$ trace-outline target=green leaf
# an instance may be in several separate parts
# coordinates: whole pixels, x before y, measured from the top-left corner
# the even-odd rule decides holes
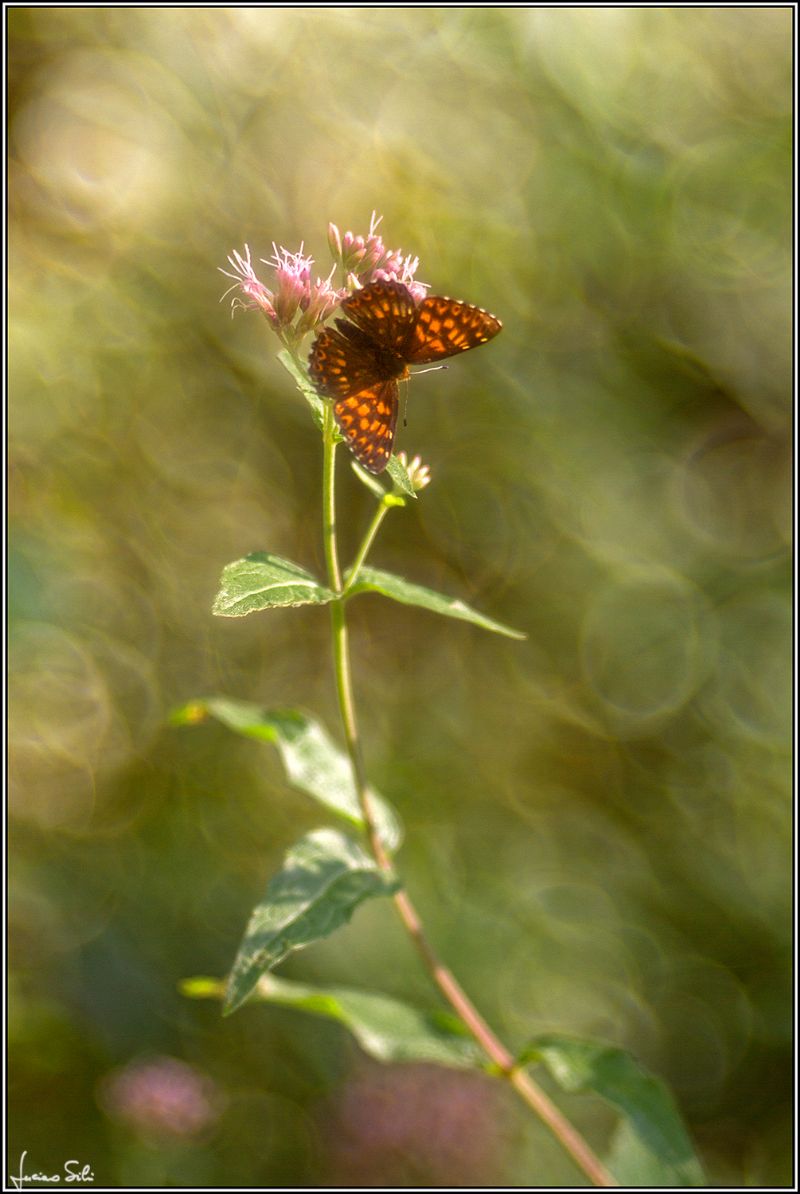
[[[277,747],[290,784],[360,829],[364,826],[349,759],[333,742],[322,726],[311,717],[293,709],[266,710],[254,704],[223,697],[215,697],[191,702],[172,714],[172,724],[194,724],[212,715],[230,729],[245,736],[272,743]],[[380,795],[370,789],[371,809],[378,833],[386,849],[392,854],[399,848],[403,836],[402,827],[396,813]]]
[[[623,1119],[614,1141],[607,1164],[621,1186],[702,1186],[706,1180],[672,1096],[664,1084],[646,1070],[627,1052],[614,1046],[552,1034],[536,1037],[523,1052],[517,1064],[543,1063],[562,1089],[571,1093],[594,1092],[620,1112]]]
[[[255,552],[226,566],[223,570],[220,589],[213,606],[213,613],[219,616],[238,617],[270,608],[329,603],[334,597],[332,591],[318,582],[312,574],[292,562],[266,552]]]
[[[416,500],[417,495],[412,485],[407,471],[397,457],[393,455],[388,462],[385,472],[393,482],[394,491],[385,489],[379,480],[365,469],[354,459],[350,462],[353,470],[361,482],[378,498],[384,500],[388,497],[395,497],[393,504],[403,506],[406,502],[398,495],[401,493]]]
[[[224,1012],[229,1014],[241,1005],[252,992],[260,977],[290,954],[328,936],[350,919],[357,906],[367,899],[390,895],[400,887],[396,878],[380,870],[372,858],[353,841],[338,831],[321,828],[303,837],[287,852],[282,870],[269,882],[264,896],[253,911],[228,982]]]
[[[316,391],[306,373],[288,350],[284,349],[279,353],[277,358],[293,379],[297,387],[309,404],[315,422],[321,431],[324,427],[325,411],[325,402]]]
[[[525,639],[526,635],[485,616],[474,610],[460,600],[447,597],[427,588],[413,583],[391,573],[365,566],[359,572],[357,580],[348,593],[348,597],[364,592],[376,592],[402,603],[421,607],[446,616],[470,622],[480,627],[518,640]]]
[[[340,987],[314,987],[281,979],[269,973],[258,980],[252,1001],[262,1001],[289,1007],[337,1021],[351,1032],[366,1053],[381,1062],[427,1061],[457,1068],[485,1068],[486,1058],[458,1018],[444,1011],[424,1012],[383,995]],[[221,998],[224,992],[224,985],[216,979],[197,977],[183,981],[180,988],[185,995],[195,998]]]
[[[417,495],[411,483],[407,470],[394,454],[390,459],[387,466],[387,472],[394,484],[396,489],[402,493],[416,500]]]

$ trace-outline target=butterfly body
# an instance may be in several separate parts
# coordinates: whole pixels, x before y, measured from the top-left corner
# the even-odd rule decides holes
[[[487,342],[501,331],[501,321],[480,308],[443,296],[427,296],[418,306],[406,286],[391,279],[373,282],[345,299],[341,306],[348,318],[336,320],[336,330],[327,327],[319,333],[312,348],[309,364],[311,378],[320,393],[334,400],[334,417],[352,452],[363,467],[375,474],[382,472],[391,457],[398,410],[398,381],[409,376],[408,365],[432,363]]]
[[[372,366],[377,372],[379,379],[386,380],[408,376],[408,367],[403,354],[392,347],[384,344],[354,324],[342,319],[336,319],[335,323],[340,335],[365,363]]]

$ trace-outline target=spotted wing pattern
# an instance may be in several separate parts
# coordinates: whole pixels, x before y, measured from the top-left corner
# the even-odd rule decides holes
[[[408,365],[435,362],[483,344],[497,335],[503,326],[497,318],[480,308],[442,296],[428,296],[417,306],[407,286],[392,280],[374,281],[341,302],[347,319],[336,319],[336,329],[324,328],[313,344],[309,361],[310,376],[319,393],[334,400],[334,415],[349,447],[361,465],[376,474],[384,470],[392,452],[398,407],[397,379],[408,376]]]
[[[395,379],[379,382],[357,393],[338,399],[334,404],[334,415],[350,449],[360,464],[369,471],[375,474],[382,472],[388,462],[391,455],[398,410],[398,387]]]
[[[379,381],[388,380],[387,372],[369,338],[341,320],[344,329],[350,327],[350,335],[330,328],[323,329],[315,339],[309,362],[309,370],[312,381],[319,392],[326,397],[337,399],[348,396]]]
[[[341,305],[350,320],[387,350],[402,356],[418,314],[418,309],[408,288],[399,282],[387,279],[375,281],[344,300]]]
[[[498,334],[502,327],[500,320],[482,309],[444,296],[427,296],[417,309],[417,317],[404,354],[407,363],[429,363],[452,356],[485,343]]]

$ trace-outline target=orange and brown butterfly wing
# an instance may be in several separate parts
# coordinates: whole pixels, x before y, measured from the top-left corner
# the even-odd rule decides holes
[[[327,397],[336,399],[348,396],[387,378],[386,366],[377,356],[366,337],[362,337],[354,328],[355,335],[346,335],[339,331],[326,327],[318,335],[313,345],[309,359],[309,370],[312,381],[319,393]]]
[[[342,309],[353,322],[384,350],[402,357],[403,351],[418,315],[418,309],[408,288],[397,281],[388,279],[374,281],[351,295],[342,302]]]
[[[336,400],[333,407],[336,421],[350,449],[360,464],[371,473],[378,474],[384,470],[391,456],[398,410],[398,388],[396,380],[391,379],[378,382],[357,393],[342,397]]]
[[[435,362],[487,342],[501,331],[501,321],[482,309],[447,297],[429,296],[417,307],[408,288],[395,280],[378,280],[353,293],[341,303],[348,320],[337,319],[337,329],[323,328],[313,344],[309,361],[310,376],[319,393],[334,400],[334,413],[338,425],[358,462],[374,475],[383,471],[391,457],[398,409],[397,377],[407,376],[407,364]]]
[[[429,363],[453,356],[487,342],[499,333],[502,327],[501,321],[481,308],[443,296],[427,296],[418,307],[416,321],[403,351],[407,363]]]

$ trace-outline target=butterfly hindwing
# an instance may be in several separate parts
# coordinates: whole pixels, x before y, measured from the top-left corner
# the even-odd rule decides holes
[[[370,386],[376,382],[385,379],[385,373],[374,352],[364,350],[364,346],[339,331],[326,327],[319,334],[314,342],[309,361],[309,370],[312,381],[320,394],[335,399],[341,398]]]
[[[386,467],[392,452],[398,409],[398,387],[395,379],[381,381],[356,393],[337,399],[334,404],[335,419],[351,451],[361,465],[371,473],[378,474]]]
[[[408,363],[429,363],[449,357],[478,346],[490,340],[499,333],[502,327],[501,321],[481,308],[443,296],[427,296],[417,310],[417,317],[404,354]]]

